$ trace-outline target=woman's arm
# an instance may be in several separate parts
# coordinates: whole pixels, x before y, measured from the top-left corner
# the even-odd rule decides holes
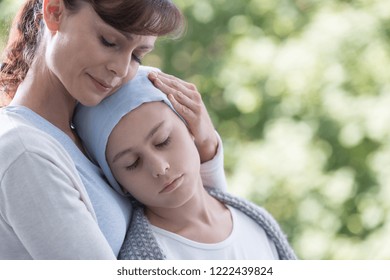
[[[83,188],[81,181],[72,168],[64,169],[65,159],[58,158],[58,165],[55,159],[31,152],[24,152],[10,165],[1,181],[0,192],[0,208],[2,217],[12,230],[23,247],[17,246],[19,249],[24,247],[22,254],[29,254],[32,259],[116,259],[108,243],[101,232],[93,215],[88,208],[80,188]]]
[[[227,185],[226,178],[224,170],[224,155],[222,141],[220,137],[216,131],[215,131],[218,141],[218,145],[217,152],[213,159],[209,161],[202,163],[201,166],[200,172],[202,180],[204,186],[211,187],[216,187],[224,191],[228,190],[227,189]]]
[[[186,121],[191,132],[195,136],[195,141],[200,157],[202,163],[201,168],[201,174],[204,185],[216,187],[226,190],[227,186],[224,170],[224,163],[222,142],[215,130],[209,115],[199,92],[194,84],[186,82],[176,77],[160,72],[153,72],[149,74],[149,78],[154,84],[158,88],[167,95],[175,109]]]

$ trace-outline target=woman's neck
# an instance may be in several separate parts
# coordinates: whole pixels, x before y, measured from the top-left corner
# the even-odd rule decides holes
[[[158,227],[177,234],[197,242],[208,243],[214,243],[221,242],[229,236],[232,230],[232,220],[230,212],[226,207],[226,206],[214,198],[201,186],[201,187],[196,190],[194,196],[187,202],[178,208],[168,209],[170,208],[146,208],[145,213],[151,224]]]
[[[62,84],[46,67],[39,68],[37,65],[33,65],[28,72],[24,81],[20,84],[10,105],[21,105],[27,107],[35,112],[60,129],[74,139],[74,133],[70,126],[73,114],[76,104],[76,100],[71,97]]]

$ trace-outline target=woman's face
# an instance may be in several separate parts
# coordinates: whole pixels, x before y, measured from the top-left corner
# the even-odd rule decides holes
[[[109,165],[114,176],[122,187],[132,194],[139,201],[152,208],[175,208],[181,206],[193,196],[198,187],[202,185],[200,175],[200,158],[192,137],[184,123],[179,118],[164,102],[150,102],[142,105],[122,118],[112,131],[107,144],[106,157]]]
[[[91,106],[98,104],[101,100],[110,95],[124,83],[133,78],[138,69],[141,59],[154,48],[156,36],[142,36],[121,32],[107,24],[98,16],[90,5],[82,2],[78,11],[72,14],[63,8],[59,21],[58,30],[54,31],[47,30],[51,35],[46,49],[45,56],[49,69],[62,84],[72,97],[84,105]]]

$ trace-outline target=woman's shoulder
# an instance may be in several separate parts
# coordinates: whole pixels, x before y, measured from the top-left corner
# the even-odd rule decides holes
[[[28,120],[17,114],[4,110],[0,110],[0,158],[2,158],[2,163],[0,167],[0,171],[5,168],[22,155],[28,153],[34,154],[49,158],[62,157],[69,158],[63,147],[52,137],[43,131],[32,125]]]

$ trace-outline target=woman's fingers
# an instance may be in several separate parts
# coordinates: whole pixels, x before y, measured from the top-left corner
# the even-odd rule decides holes
[[[160,72],[152,74],[149,77],[154,84],[158,87],[160,82],[165,85],[182,93],[188,97],[193,100],[197,101],[202,98],[201,97],[195,85],[191,83],[189,83],[171,75],[170,75],[163,73]],[[169,92],[173,94],[175,95],[174,91]],[[174,96],[177,97],[179,96]]]
[[[195,138],[195,144],[197,145],[202,162],[207,161],[214,157],[218,145],[218,141],[214,131],[214,127],[209,116],[200,94],[195,85],[184,81],[171,75],[159,72],[149,73],[149,79],[153,82],[155,86],[167,95],[172,104],[175,109],[184,119],[186,121],[191,132]]]
[[[168,96],[172,95],[175,98],[176,102],[177,102],[191,110],[196,108],[195,103],[191,98],[189,93],[187,91],[189,90],[185,89],[181,89],[181,90],[168,85],[164,83],[159,79],[158,78],[155,82],[155,86],[158,88]]]
[[[173,76],[161,73],[158,73],[158,77],[154,77],[152,81],[156,87],[169,96],[170,94],[174,97],[177,102],[175,103],[179,103],[195,113],[196,114],[200,112],[200,106],[202,103],[200,93],[196,91],[196,87],[191,84],[181,80]],[[192,89],[195,88],[195,90]]]
[[[175,97],[171,94],[169,94],[168,97],[174,108],[184,119],[188,124],[189,124],[190,128],[194,118],[196,118],[196,114],[187,106],[182,104],[181,102],[177,101]]]
[[[158,78],[159,78],[164,82],[171,85],[173,87],[175,87],[181,85],[185,86],[187,89],[192,90],[196,90],[196,86],[193,84],[180,79],[172,75],[167,74],[162,72],[158,72]]]

